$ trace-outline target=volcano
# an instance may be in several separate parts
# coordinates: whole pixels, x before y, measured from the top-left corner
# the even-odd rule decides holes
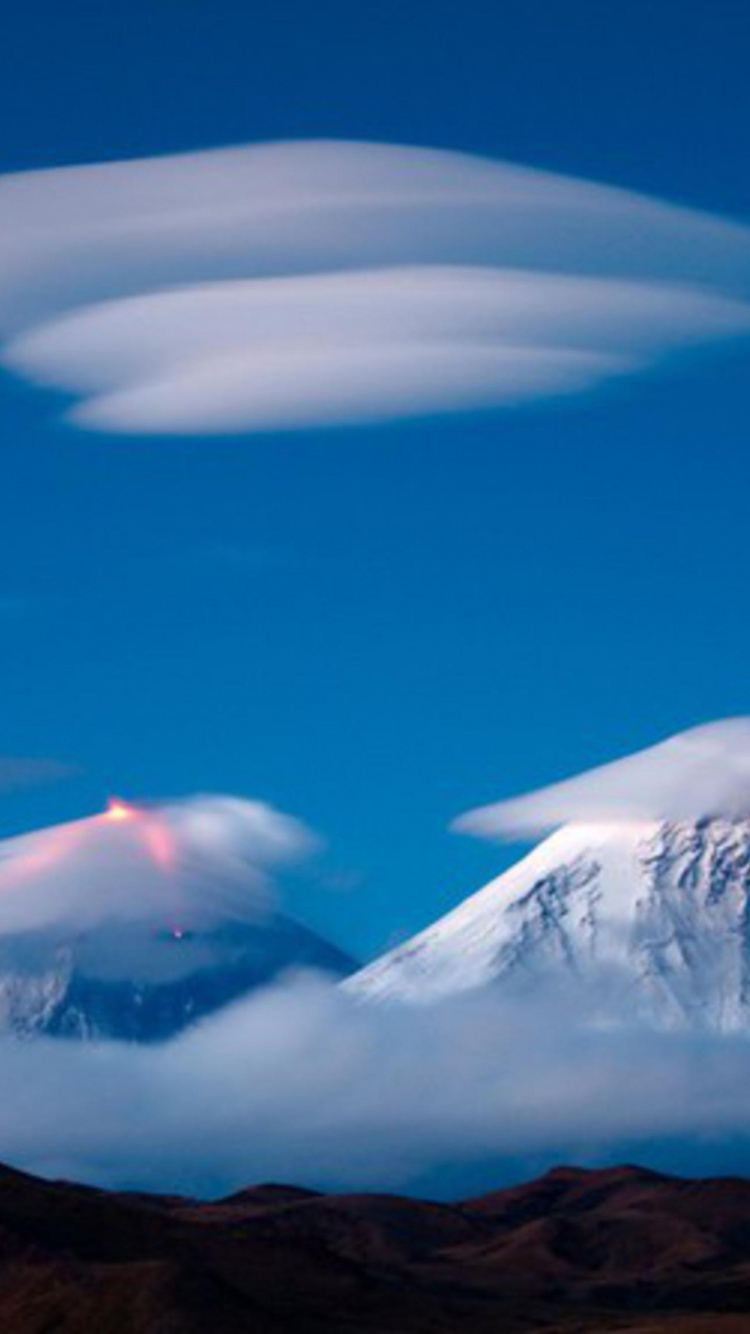
[[[539,997],[555,986],[578,993],[595,1014],[598,997],[609,1009],[652,1022],[659,1027],[730,1031],[750,1028],[750,821],[709,819],[697,822],[654,821],[588,825],[570,824],[557,831],[528,856],[420,934],[375,961],[344,985],[356,994],[370,999],[427,1002],[487,985]]]
[[[82,933],[50,928],[0,937],[0,1030],[24,1037],[39,1035],[85,1039],[115,1039],[150,1043],[170,1038],[194,1022],[293,970],[308,969],[340,979],[353,971],[356,965],[344,952],[286,914],[276,911],[252,920],[226,920],[174,927],[158,921],[102,923]]]

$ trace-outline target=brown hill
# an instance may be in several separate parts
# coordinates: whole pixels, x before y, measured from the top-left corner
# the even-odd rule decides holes
[[[48,1181],[0,1168],[0,1329],[3,1334],[212,1334],[386,1334],[509,1334],[629,1330],[636,1334],[746,1334],[750,1329],[750,1182],[734,1179],[689,1181],[624,1166],[602,1171],[560,1168],[531,1183],[451,1206],[384,1195],[326,1195],[283,1186],[261,1185],[212,1204],[172,1197],[112,1193]]]

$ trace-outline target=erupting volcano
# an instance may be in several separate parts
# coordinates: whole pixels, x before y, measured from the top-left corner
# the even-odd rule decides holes
[[[312,840],[300,824],[262,804],[226,798],[204,798],[162,805],[134,805],[117,798],[99,815],[5,842],[0,860],[0,1030],[24,1034],[154,1041],[168,1038],[191,1023],[291,969],[309,968],[342,978],[355,967],[341,950],[278,909],[268,886],[271,868],[306,851]]]

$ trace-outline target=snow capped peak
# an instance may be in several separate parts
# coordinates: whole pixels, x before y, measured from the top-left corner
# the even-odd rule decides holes
[[[695,822],[636,820],[618,823],[571,824],[563,827],[517,864],[423,932],[369,966],[344,985],[362,997],[427,1002],[490,984],[518,993],[543,994],[546,987],[562,984],[585,988],[593,1007],[599,998],[666,1027],[686,1025],[726,1029],[750,1027],[750,820],[710,820]]]

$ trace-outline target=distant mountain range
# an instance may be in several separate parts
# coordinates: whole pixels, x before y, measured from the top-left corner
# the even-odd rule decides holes
[[[255,990],[292,969],[309,968],[342,979],[355,968],[354,961],[342,951],[285,914],[271,911],[251,921],[231,920],[171,929],[160,923],[110,923],[81,933],[47,929],[0,937],[0,1030],[26,1037],[36,1035],[87,1039],[112,1038],[146,1043],[167,1039],[198,1019]]]
[[[122,1334],[206,1334],[429,1334],[530,1334],[597,1334],[626,1330],[634,1334],[746,1334],[750,1326],[750,1181],[736,1179],[689,1181],[624,1166],[596,1172],[562,1167],[531,1183],[452,1205],[381,1195],[329,1195],[283,1186],[256,1186],[213,1204],[175,1197],[112,1193],[36,1178],[0,1167],[0,1326],[4,1334]]]
[[[707,820],[695,823],[661,822],[565,826],[520,862],[419,935],[380,958],[344,984],[363,999],[427,1002],[487,985],[541,998],[551,986],[577,990],[594,1004],[597,999],[629,1017],[638,1016],[661,1027],[692,1027],[726,1031],[750,1027],[750,821]]]

